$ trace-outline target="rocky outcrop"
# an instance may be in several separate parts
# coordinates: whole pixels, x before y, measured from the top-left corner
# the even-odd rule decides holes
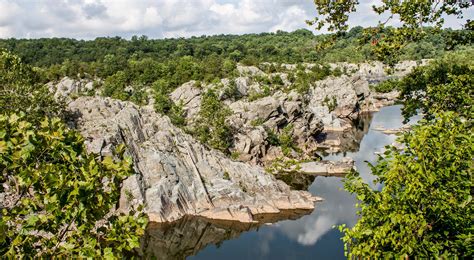
[[[403,61],[395,67],[391,74],[387,73],[387,67],[380,62],[372,62],[360,64],[341,63],[330,64],[330,68],[342,70],[344,74],[338,77],[331,76],[323,80],[312,82],[307,93],[298,93],[292,87],[288,77],[291,72],[297,69],[295,65],[282,64],[283,72],[277,72],[268,74],[256,67],[239,65],[237,69],[240,75],[233,80],[223,79],[220,84],[213,84],[197,88],[193,81],[184,84],[175,90],[170,96],[173,101],[182,103],[187,114],[187,123],[191,126],[199,111],[202,92],[213,88],[218,93],[221,100],[231,109],[232,113],[227,119],[234,132],[232,152],[236,155],[239,160],[253,164],[264,165],[277,158],[286,156],[279,147],[273,146],[270,139],[282,134],[285,128],[291,127],[290,133],[296,146],[303,152],[303,156],[293,153],[290,157],[302,157],[319,149],[325,149],[330,152],[341,151],[348,151],[356,149],[364,131],[358,124],[363,114],[378,110],[382,107],[393,104],[398,96],[398,92],[382,93],[376,93],[370,89],[370,85],[390,78],[401,77],[410,72],[413,68],[426,62]],[[280,77],[280,86],[267,85],[259,80],[269,78]],[[234,84],[239,100],[234,97],[227,97],[224,91]],[[307,70],[319,65],[311,64],[301,64]],[[277,66],[277,64],[264,63],[268,66]],[[265,93],[270,88],[270,94]]]
[[[270,149],[270,145],[268,140],[269,132],[276,134],[280,133],[285,126],[292,125],[291,135],[295,137],[295,142],[302,145],[304,144],[309,145],[313,137],[323,130],[323,125],[319,117],[304,107],[304,103],[301,96],[294,92],[287,94],[281,92],[277,92],[272,96],[265,97],[254,101],[241,100],[233,103],[229,106],[233,113],[228,119],[231,126],[235,128],[237,133],[234,142],[235,145],[234,150],[240,154],[240,160],[256,163],[267,160],[268,149]],[[282,156],[281,151],[279,155],[270,156],[269,158]]]
[[[201,103],[201,91],[196,85],[196,81],[191,81],[184,84],[180,87],[173,91],[170,95],[172,101],[177,104],[182,104],[184,109],[187,113],[187,118],[195,118],[199,112]]]
[[[54,98],[64,98],[69,99],[75,95],[77,96],[82,93],[90,91],[94,91],[94,85],[92,81],[84,79],[82,80],[78,80],[72,79],[68,77],[65,77],[55,84],[51,82],[47,84],[50,90],[50,91],[54,93]]]
[[[78,116],[75,125],[84,137],[88,151],[108,156],[118,144],[126,144],[128,154],[133,158],[136,174],[126,179],[123,185],[119,210],[126,211],[138,205],[143,204],[151,222],[173,221],[187,215],[203,216],[212,219],[227,219],[251,223],[256,215],[264,213],[277,213],[282,210],[301,209],[313,209],[317,198],[305,191],[294,191],[281,181],[266,173],[259,167],[230,160],[219,152],[207,149],[181,130],[173,126],[167,117],[156,114],[151,107],[139,107],[129,102],[97,97],[81,97],[69,103],[69,109]]]

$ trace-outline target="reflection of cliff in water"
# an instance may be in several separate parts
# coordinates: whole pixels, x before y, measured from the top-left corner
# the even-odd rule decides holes
[[[311,211],[306,211],[300,210],[298,211],[284,211],[278,214],[268,214],[256,216],[258,223],[244,223],[232,221],[225,221],[211,220],[200,217],[187,216],[177,221],[169,223],[150,223],[147,228],[146,234],[142,239],[142,247],[139,255],[143,258],[149,259],[149,258],[162,260],[175,259],[184,259],[189,256],[195,255],[204,248],[209,245],[216,245],[218,248],[223,241],[237,238],[242,233],[246,231],[255,230],[265,223],[271,223],[286,219],[297,219],[304,215],[311,213]]]
[[[373,113],[367,112],[358,114],[360,115],[357,118],[351,121],[352,128],[348,130],[340,132],[336,131],[325,132],[321,134],[317,137],[319,143],[325,143],[335,149],[333,152],[329,148],[329,153],[335,152],[339,153],[352,152],[356,152],[360,149],[360,144],[364,136],[368,133],[373,116]],[[326,155],[324,151],[322,155]]]
[[[343,152],[356,152],[359,150],[361,142],[364,136],[368,133],[371,123],[373,117],[373,113],[367,113],[361,113],[358,118],[352,121],[353,126],[349,132],[344,136],[343,141],[343,148],[340,150]]]

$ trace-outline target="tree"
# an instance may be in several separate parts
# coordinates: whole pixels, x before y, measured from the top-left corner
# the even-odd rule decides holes
[[[406,119],[414,115],[420,110],[424,114],[425,118],[432,118],[437,112],[446,111],[453,111],[466,118],[472,119],[474,112],[473,104],[474,102],[474,51],[458,51],[460,52],[451,53],[440,59],[435,60],[428,65],[415,68],[414,71],[398,82],[395,83],[401,92],[400,97],[405,100],[403,112]]]
[[[139,237],[144,234],[146,218],[142,215],[117,214],[113,212],[120,195],[120,186],[124,178],[132,174],[131,159],[123,156],[124,148],[120,147],[117,151],[115,159],[108,157],[101,159],[97,155],[87,153],[84,144],[84,139],[76,132],[67,128],[58,118],[46,118],[38,125],[28,122],[23,115],[9,114],[0,116],[0,184],[0,192],[3,196],[0,206],[0,255],[7,258],[22,257],[37,257],[41,258],[58,257],[119,257],[139,246]]]
[[[460,256],[470,258],[474,255],[473,239],[474,215],[472,181],[474,146],[472,98],[474,77],[472,71],[472,49],[462,54],[468,54],[468,58],[464,59],[449,57],[416,69],[404,79],[387,83],[384,89],[394,84],[401,90],[401,97],[404,103],[404,116],[414,115],[419,108],[425,115],[423,121],[410,132],[405,134],[398,140],[404,147],[401,151],[390,146],[375,166],[371,165],[372,172],[377,178],[374,183],[379,185],[380,189],[373,189],[360,178],[357,173],[353,173],[344,181],[345,189],[355,194],[360,203],[358,203],[360,218],[354,227],[339,226],[344,235],[345,251],[348,258],[387,258],[414,257],[429,258],[433,257],[456,258]],[[471,6],[471,1],[400,1],[382,0],[381,5],[372,7],[377,14],[389,13],[388,21],[380,22],[378,27],[365,29],[365,41],[371,41],[373,46],[372,51],[376,58],[393,66],[400,58],[403,49],[406,45],[426,39],[427,32],[426,25],[433,25],[436,32],[444,23],[443,15],[453,15],[462,16],[463,10]],[[327,24],[330,31],[337,31],[340,37],[348,28],[348,14],[356,11],[358,1],[314,1],[318,12],[322,16],[308,22],[320,29]],[[386,23],[396,15],[403,25],[397,27],[385,27]],[[472,23],[468,21],[466,27],[470,28]]]
[[[454,15],[461,18],[464,10],[472,6],[472,1],[424,1],[412,0],[404,1],[382,0],[380,6],[373,5],[372,9],[376,14],[380,15],[388,13],[388,18],[384,21],[379,21],[379,26],[372,28],[365,29],[365,40],[370,42],[374,45],[373,52],[378,59],[382,60],[391,65],[395,64],[399,57],[403,48],[409,43],[420,40],[427,36],[426,30],[423,28],[429,25],[434,25],[436,29],[440,29],[444,23],[444,16],[449,15]],[[334,41],[336,36],[341,35],[350,27],[347,24],[350,13],[356,12],[359,3],[357,0],[341,1],[324,1],[314,0],[314,2],[318,16],[312,20],[306,22],[309,24],[315,25],[318,30],[326,26],[329,31],[339,33],[330,39]],[[395,17],[399,19],[402,25],[396,28],[386,26],[389,21]],[[466,24],[466,28],[470,28],[473,24],[468,20]],[[471,38],[466,41],[470,42]]]
[[[64,113],[64,105],[61,101],[56,101],[47,86],[40,82],[40,75],[32,68],[22,62],[20,58],[8,52],[0,50],[0,109],[1,113],[15,113],[24,112],[26,117],[29,121],[36,122],[40,121],[46,116],[62,116]]]
[[[474,255],[473,239],[474,217],[474,208],[472,202],[472,182],[474,147],[473,121],[461,119],[455,112],[446,112],[436,115],[434,121],[424,121],[411,132],[406,134],[399,140],[406,148],[401,152],[393,148],[389,149],[372,168],[372,172],[377,178],[375,183],[383,185],[380,191],[373,189],[356,174],[349,176],[345,181],[345,189],[355,194],[360,203],[360,218],[355,226],[350,229],[342,225],[341,230],[345,233],[343,240],[346,246],[346,253],[349,258],[388,258],[413,257],[430,258],[434,256],[449,258],[459,256],[470,258]]]

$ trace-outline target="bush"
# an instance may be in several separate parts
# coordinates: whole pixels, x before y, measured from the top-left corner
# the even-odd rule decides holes
[[[55,100],[53,95],[45,85],[40,83],[39,75],[30,66],[23,64],[20,58],[5,51],[0,51],[0,109],[1,113],[18,113],[23,112],[26,119],[32,122],[39,122],[46,116],[62,116],[65,108],[64,104]]]
[[[121,181],[132,173],[131,160],[123,157],[124,147],[118,148],[115,160],[110,157],[99,160],[97,155],[87,153],[83,144],[84,140],[77,132],[68,129],[59,119],[44,119],[38,126],[27,121],[25,117],[14,115],[0,116],[0,190],[6,197],[1,203],[0,228],[0,255],[7,258],[24,257],[28,258],[33,257],[45,258],[56,257],[106,257],[114,256],[119,257],[139,246],[139,237],[144,234],[146,219],[141,215],[135,217],[122,214],[110,214],[119,199]]]
[[[214,148],[227,153],[232,144],[232,130],[230,125],[225,121],[226,117],[230,115],[231,111],[219,100],[217,95],[212,89],[202,95],[201,107],[197,121],[192,134],[197,137],[202,143],[205,143]]]
[[[337,100],[335,96],[334,95],[331,99],[327,96],[326,96],[323,101],[323,105],[327,106],[330,112],[334,111],[337,107],[338,103],[337,105]]]
[[[355,174],[345,179],[345,189],[356,194],[360,203],[359,220],[353,228],[340,227],[345,234],[343,239],[349,258],[430,258],[434,257],[451,258],[463,257],[472,258],[473,252],[472,242],[473,238],[472,231],[474,220],[474,208],[472,202],[472,180],[474,148],[474,138],[472,121],[461,119],[457,113],[447,112],[438,115],[433,122],[425,121],[403,136],[400,140],[406,147],[402,152],[392,148],[385,153],[385,157],[379,159],[376,166],[372,166],[372,173],[377,176],[376,183],[382,185],[381,190],[374,190]]]
[[[449,54],[442,58],[431,62],[429,65],[415,68],[413,72],[408,75],[400,81],[399,86],[401,90],[401,97],[405,102],[405,106],[403,110],[404,116],[408,117],[416,114],[418,109],[428,118],[432,117],[436,113],[442,111],[454,111],[464,116],[471,117],[474,113],[473,101],[474,93],[474,52],[471,48],[470,50]]]
[[[370,87],[377,92],[382,93],[387,93],[395,90],[399,90],[400,89],[399,84],[399,80],[395,79],[391,79],[384,81]]]

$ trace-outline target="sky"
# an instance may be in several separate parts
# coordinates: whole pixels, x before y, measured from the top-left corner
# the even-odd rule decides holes
[[[0,0],[0,38],[25,38],[64,37],[82,39],[93,39],[97,37],[114,36],[129,38],[134,35],[146,35],[150,38],[161,38],[182,37],[221,34],[236,34],[270,32],[274,32],[278,30],[291,31],[302,28],[312,29],[304,22],[317,14],[312,0]],[[364,26],[376,25],[380,18],[371,10],[371,6],[380,2],[375,0],[361,0],[356,14],[351,15],[349,22],[351,26],[359,25]],[[461,23],[454,18],[447,21],[447,27],[459,28]],[[474,15],[472,6],[464,17],[473,19]]]

